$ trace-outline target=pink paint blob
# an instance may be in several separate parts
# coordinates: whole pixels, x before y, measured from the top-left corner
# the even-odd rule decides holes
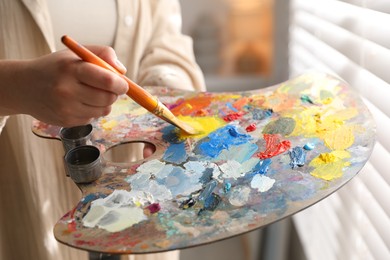
[[[161,210],[161,207],[159,203],[154,203],[146,207],[150,212],[152,214],[156,213]]]

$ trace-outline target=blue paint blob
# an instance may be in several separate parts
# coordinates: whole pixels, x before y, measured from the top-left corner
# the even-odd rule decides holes
[[[221,201],[222,199],[216,194],[213,193],[209,196],[208,196],[204,202],[204,207],[199,211],[198,215],[202,215],[201,214],[206,211],[211,211],[215,210]]]
[[[207,197],[204,204],[204,208],[207,210],[213,210],[217,207],[221,200],[221,198],[216,194],[211,194],[211,196]]]
[[[164,175],[167,177],[163,178],[156,178],[157,183],[164,186],[169,189],[173,197],[180,195],[183,196],[191,194],[191,193],[201,189],[203,185],[199,181],[203,174],[193,172],[191,173],[186,171],[182,168],[178,166],[173,166],[175,167],[170,168],[170,172]]]
[[[289,153],[291,161],[290,164],[293,169],[297,167],[303,167],[306,161],[306,153],[304,149],[300,147],[296,146],[298,147],[294,147],[291,151],[290,149]]]
[[[238,112],[238,110],[234,107],[233,106],[230,102],[227,102],[226,105],[228,108],[235,112]]]
[[[305,144],[303,148],[304,148],[304,149],[309,151],[314,149],[315,148],[315,144],[313,143],[309,143]]]
[[[198,201],[204,201],[210,196],[217,185],[217,181],[215,180],[211,180],[210,182],[205,185],[205,187],[200,194],[198,198]]]
[[[212,180],[213,173],[213,169],[211,168],[206,168],[203,173],[202,177],[199,180],[201,183],[206,184]]]
[[[85,197],[81,199],[81,201],[83,204],[87,204],[87,203],[91,202],[100,198],[104,198],[108,196],[108,195],[101,193],[92,193],[85,196]]]
[[[270,158],[266,158],[268,159],[261,160],[254,166],[252,171],[245,175],[245,179],[252,179],[253,177],[254,176],[258,174],[263,175],[265,175],[266,174],[268,170],[270,165],[271,165],[272,161]]]
[[[239,135],[238,131],[236,130],[238,129],[233,128],[229,128],[228,131],[230,135],[234,137],[238,137]]]
[[[272,109],[262,110],[264,109],[256,109],[256,108],[251,111],[253,116],[253,119],[256,120],[261,120],[271,117],[272,113],[273,113]]]
[[[210,133],[206,139],[198,145],[197,149],[199,149],[199,153],[206,156],[213,158],[217,157],[224,149],[228,149],[232,146],[237,146],[249,142],[252,138],[250,135],[238,132],[237,127],[232,125],[228,125]]]
[[[232,186],[231,183],[227,182],[224,184],[224,192],[227,193],[230,191]]]
[[[180,143],[183,141],[180,141],[176,131],[175,132],[176,127],[172,125],[169,125],[161,130],[161,131],[163,134],[162,138],[167,142],[172,143]]]
[[[258,174],[266,174],[272,161],[270,160],[272,159],[268,158],[267,159],[259,161],[259,163],[255,166],[254,171]]]
[[[163,159],[167,162],[169,162],[175,164],[180,164],[186,161],[187,159],[187,153],[185,149],[185,144],[183,141],[182,143],[172,144],[168,147],[163,156]]]

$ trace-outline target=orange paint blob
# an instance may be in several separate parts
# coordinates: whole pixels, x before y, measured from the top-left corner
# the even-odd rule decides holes
[[[184,116],[195,115],[201,111],[200,113],[204,113],[211,103],[213,98],[210,96],[198,96],[200,97],[196,97],[186,100],[177,106],[170,110],[176,116],[180,115]]]
[[[233,103],[233,107],[237,109],[238,110],[242,110],[243,107],[248,104],[251,100],[251,99],[247,97],[242,97],[244,98],[239,99],[235,102]]]

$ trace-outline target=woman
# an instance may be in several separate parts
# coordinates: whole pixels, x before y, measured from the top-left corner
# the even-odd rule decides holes
[[[66,50],[55,52],[63,47],[59,44],[61,34],[67,34],[84,44],[111,45],[115,51],[99,46],[89,46],[93,51],[119,69],[123,69],[118,60],[122,62],[127,69],[126,75],[142,86],[162,85],[177,88],[203,90],[204,86],[202,75],[193,57],[191,40],[180,33],[180,8],[177,0],[86,0],[82,1],[38,0],[1,0],[0,5],[0,130],[0,206],[0,259],[87,259],[87,253],[59,244],[54,238],[52,229],[58,219],[79,201],[80,193],[74,183],[65,176],[62,160],[63,150],[59,142],[35,137],[31,131],[31,116],[50,123],[69,126],[89,122],[92,118],[107,114],[116,96],[125,93],[127,89],[120,78],[115,78],[114,74],[105,74],[103,81],[108,84],[108,89],[104,89],[107,85],[102,83],[100,76],[105,73],[78,61],[74,54]],[[167,254],[135,257],[135,259],[174,259],[179,254],[175,252],[171,255]],[[71,64],[73,69],[84,66],[81,71],[54,66],[65,60]],[[66,102],[73,102],[70,110],[64,109]],[[68,86],[73,91],[67,90],[63,86]],[[97,98],[88,98],[89,93]],[[78,86],[85,87],[83,93]],[[61,87],[62,91],[51,91]],[[80,90],[77,94],[71,94]]]

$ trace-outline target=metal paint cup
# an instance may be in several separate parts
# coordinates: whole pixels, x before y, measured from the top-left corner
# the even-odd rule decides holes
[[[91,124],[86,125],[67,128],[61,128],[60,132],[60,136],[65,152],[65,153],[74,148],[79,146],[84,145],[90,144],[91,137],[93,128]]]
[[[75,183],[87,183],[92,182],[96,180],[101,176],[102,172],[102,163],[99,149],[97,147],[90,145],[86,145],[82,146],[79,146],[72,149],[67,152],[64,158],[66,171]]]

